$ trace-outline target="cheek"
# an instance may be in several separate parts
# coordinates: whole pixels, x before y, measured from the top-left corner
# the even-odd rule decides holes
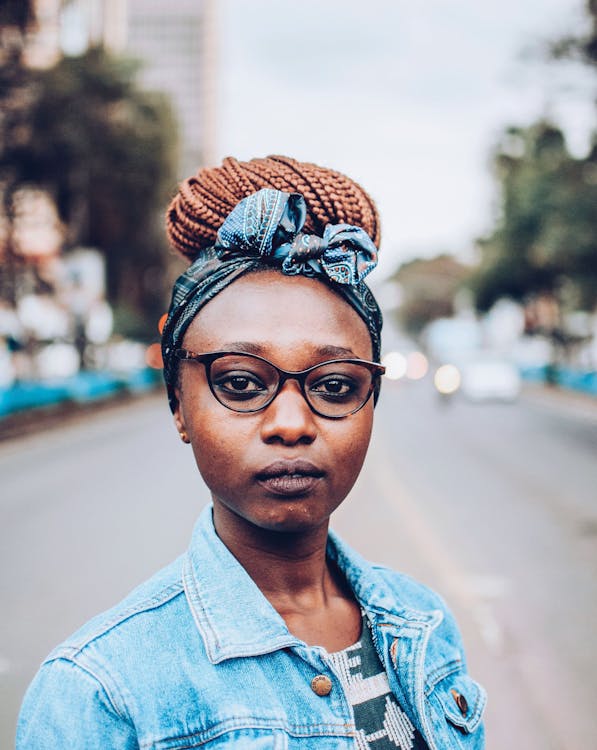
[[[202,479],[212,493],[219,495],[231,490],[238,475],[232,468],[239,465],[240,458],[237,445],[225,439],[217,428],[213,431],[211,426],[201,432],[200,436],[195,435],[192,441],[192,447],[196,464]]]
[[[242,467],[246,446],[250,442],[252,432],[247,420],[235,419],[231,412],[217,404],[210,392],[199,394],[193,394],[193,398],[183,395],[182,404],[195,461],[203,480],[212,491],[219,487],[231,485],[237,475],[233,470],[234,467]]]
[[[206,457],[211,456],[217,443],[217,436],[221,429],[219,416],[212,403],[212,398],[207,388],[199,387],[194,382],[190,386],[183,381],[180,396],[180,411],[185,428],[197,459],[200,455]]]
[[[238,441],[242,442],[242,434],[238,431],[231,431],[225,421],[212,413],[203,411],[196,411],[192,423],[192,428],[189,434],[196,460],[202,474],[210,470],[214,472],[219,471],[222,464],[228,465],[238,459],[237,450]]]
[[[355,482],[362,467],[367,452],[372,430],[373,411],[371,405],[367,404],[361,411],[348,419],[354,420],[351,431],[342,437],[337,435],[329,437],[330,444],[334,446],[335,458],[337,464],[343,468],[341,475],[343,483],[350,486]]]

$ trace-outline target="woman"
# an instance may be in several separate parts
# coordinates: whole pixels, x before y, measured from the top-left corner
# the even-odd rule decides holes
[[[190,443],[200,472],[214,500],[198,520],[188,553],[131,594],[123,603],[92,621],[49,655],[25,697],[18,730],[18,748],[261,748],[483,748],[484,691],[467,676],[461,640],[451,616],[437,595],[406,577],[367,563],[328,530],[329,517],[351,490],[365,458],[383,368],[379,365],[381,314],[363,279],[376,265],[379,225],[375,206],[360,186],[336,172],[278,156],[243,163],[228,158],[220,168],[202,170],[182,185],[168,212],[168,230],[173,246],[194,263],[176,282],[162,340],[165,379],[174,420],[183,442]]]

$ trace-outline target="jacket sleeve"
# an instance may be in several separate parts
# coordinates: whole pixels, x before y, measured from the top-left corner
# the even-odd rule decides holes
[[[135,731],[127,719],[118,713],[105,689],[95,676],[71,661],[64,659],[57,659],[43,664],[26,694],[21,709],[17,729],[16,750],[60,750],[68,748],[79,750],[131,750],[138,747]]]

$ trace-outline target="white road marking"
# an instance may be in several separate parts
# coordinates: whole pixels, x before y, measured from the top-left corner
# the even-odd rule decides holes
[[[390,508],[400,517],[400,522],[409,537],[416,544],[425,560],[432,568],[445,587],[460,604],[469,611],[478,628],[483,641],[490,652],[501,653],[504,645],[503,629],[494,613],[490,602],[505,595],[509,587],[508,580],[498,576],[482,576],[466,573],[457,559],[447,548],[439,535],[421,512],[419,504],[408,493],[402,480],[395,474],[391,459],[386,449],[387,444],[378,433],[368,455],[368,465],[372,482],[376,484]]]
[[[10,663],[8,659],[0,655],[0,675],[5,675],[10,673],[11,669]]]

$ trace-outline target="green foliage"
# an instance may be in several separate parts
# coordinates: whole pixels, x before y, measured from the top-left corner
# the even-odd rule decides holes
[[[403,264],[392,277],[400,286],[402,299],[398,313],[399,322],[410,335],[416,337],[428,323],[438,318],[453,316],[455,309],[455,299],[469,273],[469,269],[449,255],[441,255],[431,259],[416,259]]]
[[[588,22],[588,27],[586,32],[574,35],[567,36],[558,39],[552,43],[550,51],[552,57],[557,60],[567,59],[568,60],[575,60],[590,65],[597,66],[597,0],[586,0],[586,13]]]
[[[581,309],[591,309],[597,302],[597,148],[585,159],[575,159],[568,153],[562,132],[550,123],[540,122],[528,128],[509,128],[504,134],[494,153],[495,175],[500,188],[500,214],[493,234],[479,241],[483,261],[471,281],[478,309],[486,312],[501,296],[523,301],[534,295],[544,293],[558,296],[562,287],[575,289],[575,306]]]
[[[23,56],[26,33],[35,23],[33,0],[5,0],[0,5],[0,187],[9,182],[15,165],[11,164],[11,147],[26,138],[26,124],[32,97],[30,72],[23,63]]]
[[[597,132],[591,153],[584,159],[575,159],[568,153],[563,132],[553,123],[541,121],[526,128],[507,128],[494,151],[495,178],[499,188],[499,215],[493,233],[479,241],[482,264],[470,281],[479,311],[486,311],[501,297],[509,297],[522,302],[547,293],[563,307],[590,310],[597,304]],[[586,0],[587,27],[577,33],[557,39],[550,46],[550,57],[554,60],[576,61],[593,68],[597,65],[597,0]]]
[[[25,129],[20,123],[19,137],[6,139],[1,157],[0,166],[14,188],[21,184],[34,184],[44,187],[53,195],[69,233],[68,244],[94,246],[106,254],[109,298],[114,305],[123,304],[146,315],[152,334],[156,320],[165,305],[163,282],[166,257],[161,214],[175,183],[176,127],[165,96],[140,90],[135,83],[136,64],[131,61],[113,58],[100,48],[93,48],[80,57],[65,57],[52,69],[35,72],[30,84],[31,98]]]
[[[0,6],[0,230],[8,214],[11,201],[11,185],[13,181],[16,165],[11,164],[10,153],[12,145],[19,142],[26,136],[28,112],[32,96],[30,71],[23,65],[23,57],[27,32],[33,28],[36,22],[34,0],[2,0]],[[10,234],[3,231],[0,246],[0,297],[7,300],[13,305],[16,301],[16,280],[13,255],[10,251]]]

